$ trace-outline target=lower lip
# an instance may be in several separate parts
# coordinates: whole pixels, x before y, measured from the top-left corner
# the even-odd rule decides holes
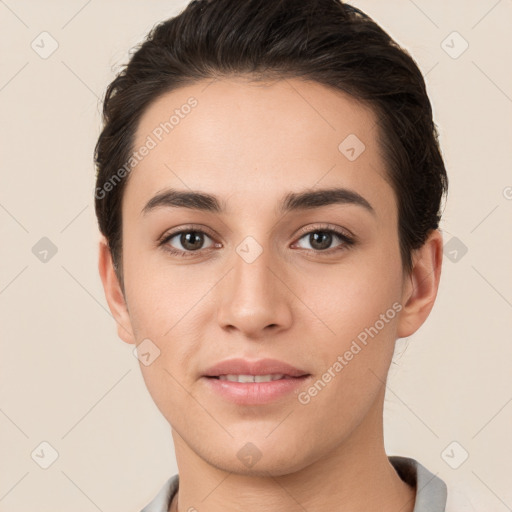
[[[266,382],[243,383],[217,379],[218,378],[203,377],[212,390],[224,398],[239,405],[262,405],[276,400],[298,389],[311,376],[308,375],[300,377],[295,377]]]

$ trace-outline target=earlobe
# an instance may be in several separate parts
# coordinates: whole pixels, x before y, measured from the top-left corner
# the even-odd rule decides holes
[[[114,270],[111,253],[106,239],[102,234],[99,243],[99,251],[98,268],[109,308],[117,324],[117,331],[120,338],[127,343],[135,345],[136,341],[132,331],[130,319],[126,303],[116,274]]]
[[[397,334],[399,338],[405,338],[417,331],[427,318],[433,307],[437,294],[441,274],[443,247],[442,235],[438,229],[432,230],[422,247],[416,250],[413,255],[413,267],[409,276],[402,296],[402,303],[403,307],[398,323]]]

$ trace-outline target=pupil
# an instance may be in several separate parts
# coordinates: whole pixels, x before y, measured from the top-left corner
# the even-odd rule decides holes
[[[195,250],[200,248],[202,244],[202,234],[195,232],[189,232],[181,234],[181,238],[180,243],[181,241],[182,246],[190,250]]]
[[[310,243],[313,248],[320,249],[326,249],[330,246],[332,239],[332,235],[329,233],[319,231],[311,234],[310,237]],[[323,244],[321,241],[317,247],[319,239],[323,239]]]

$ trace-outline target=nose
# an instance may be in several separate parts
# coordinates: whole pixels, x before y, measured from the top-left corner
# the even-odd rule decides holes
[[[264,250],[254,261],[250,262],[235,252],[232,262],[233,268],[222,281],[222,285],[219,289],[218,323],[224,330],[238,331],[248,338],[261,338],[269,334],[275,334],[290,327],[292,320],[291,302],[293,295],[287,286],[285,277],[281,269],[271,257],[268,250]]]

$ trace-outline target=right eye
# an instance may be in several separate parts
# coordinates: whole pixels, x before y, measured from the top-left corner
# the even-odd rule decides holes
[[[173,232],[165,236],[159,243],[164,249],[174,255],[185,257],[192,256],[196,253],[205,248],[204,245],[205,237],[212,240],[205,232],[200,230],[187,228],[183,228],[178,231]],[[211,248],[215,243],[211,243],[206,249]]]

